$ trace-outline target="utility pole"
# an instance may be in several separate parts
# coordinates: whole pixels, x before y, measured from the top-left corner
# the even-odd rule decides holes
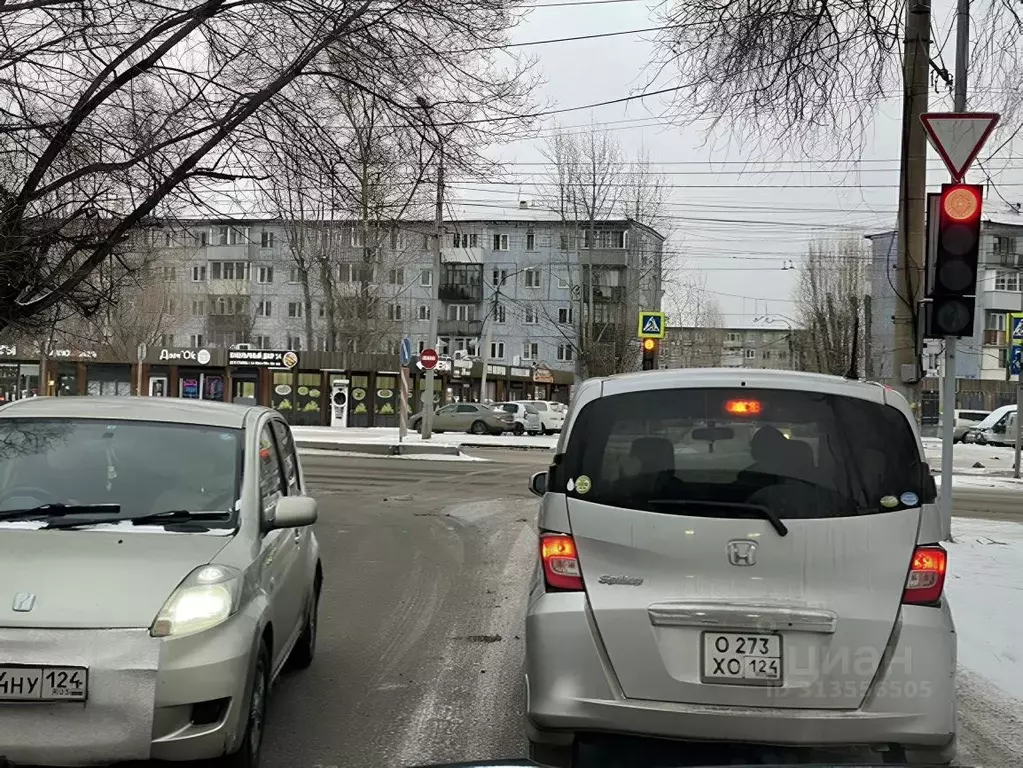
[[[953,446],[956,400],[956,337],[946,337],[944,341],[944,357],[941,383],[941,419],[942,435],[941,482],[939,505],[941,512],[942,540],[951,540]],[[954,83],[954,112],[963,113],[967,108],[968,63],[969,55],[970,28],[969,24],[970,0],[957,0],[957,30]],[[1019,392],[1017,398],[1017,415],[1020,411]]]
[[[909,0],[907,7],[903,68],[904,83],[899,195],[897,280],[898,298],[895,309],[893,342],[893,386],[902,393],[919,416],[920,343],[921,334],[916,319],[923,290],[925,247],[927,138],[920,116],[928,111],[928,101],[931,0]]]
[[[438,333],[438,321],[441,308],[439,296],[442,267],[441,250],[441,243],[443,224],[444,186],[444,139],[434,122],[429,106],[424,98],[418,97],[417,102],[424,111],[437,136],[437,149],[438,157],[434,244],[433,251],[433,266],[434,278],[431,282],[431,291],[428,345],[432,348],[437,345]],[[434,411],[435,377],[435,368],[429,368],[425,375],[424,412],[421,427],[422,440],[429,440],[432,436],[432,428]]]
[[[483,352],[481,356],[482,362],[482,368],[480,388],[480,403],[483,404],[487,398],[487,392],[486,388],[490,349],[492,341],[493,326],[496,321],[496,317],[498,310],[500,297],[501,285],[499,280],[495,285],[495,290],[492,307],[486,333]]]

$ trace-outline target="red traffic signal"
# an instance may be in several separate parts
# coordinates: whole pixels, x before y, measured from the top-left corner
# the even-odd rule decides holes
[[[944,186],[940,203],[941,218],[956,223],[965,223],[979,219],[982,207],[982,198],[981,187],[974,185],[957,184]]]
[[[937,218],[934,243],[933,262],[932,304],[927,331],[930,337],[967,337],[973,335],[980,248],[983,192],[981,186],[966,184],[947,184],[942,186],[936,212]]]

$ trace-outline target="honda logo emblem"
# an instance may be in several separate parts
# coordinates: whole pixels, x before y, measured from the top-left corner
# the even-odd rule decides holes
[[[29,593],[17,593],[14,598],[12,607],[15,612],[29,612],[33,609],[36,599],[35,594]]]
[[[753,566],[756,562],[757,542],[750,540],[733,540],[728,543],[727,550],[728,560],[731,565],[736,566]]]

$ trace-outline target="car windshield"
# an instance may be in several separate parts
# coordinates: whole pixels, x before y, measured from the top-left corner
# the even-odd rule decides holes
[[[114,505],[110,514],[131,517],[174,510],[193,512],[234,512],[240,495],[243,439],[242,430],[142,421],[63,420],[0,418],[0,513],[49,505],[85,506]]]
[[[533,408],[537,411],[547,411],[547,406],[544,402],[540,401],[535,401],[529,404]]]
[[[929,500],[932,492],[927,469],[920,456],[915,433],[902,413],[890,406],[853,397],[784,390],[678,389],[629,393],[600,398],[582,408],[552,483],[578,499],[620,507],[670,513],[747,517],[763,513],[765,506],[779,518],[843,516],[918,506],[921,499]]]

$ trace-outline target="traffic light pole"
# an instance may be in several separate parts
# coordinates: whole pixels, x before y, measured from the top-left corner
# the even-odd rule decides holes
[[[956,405],[956,365],[957,337],[950,336],[945,338],[943,377],[941,382],[943,409],[941,416],[942,434],[941,479],[939,506],[941,513],[942,540],[947,541],[951,540],[952,494],[954,428]],[[967,110],[967,82],[970,32],[970,0],[957,0],[957,33],[954,84],[954,112],[963,113]],[[1018,424],[1020,406],[1018,393],[1017,398],[1017,422]],[[1017,468],[1019,454],[1017,446]]]

